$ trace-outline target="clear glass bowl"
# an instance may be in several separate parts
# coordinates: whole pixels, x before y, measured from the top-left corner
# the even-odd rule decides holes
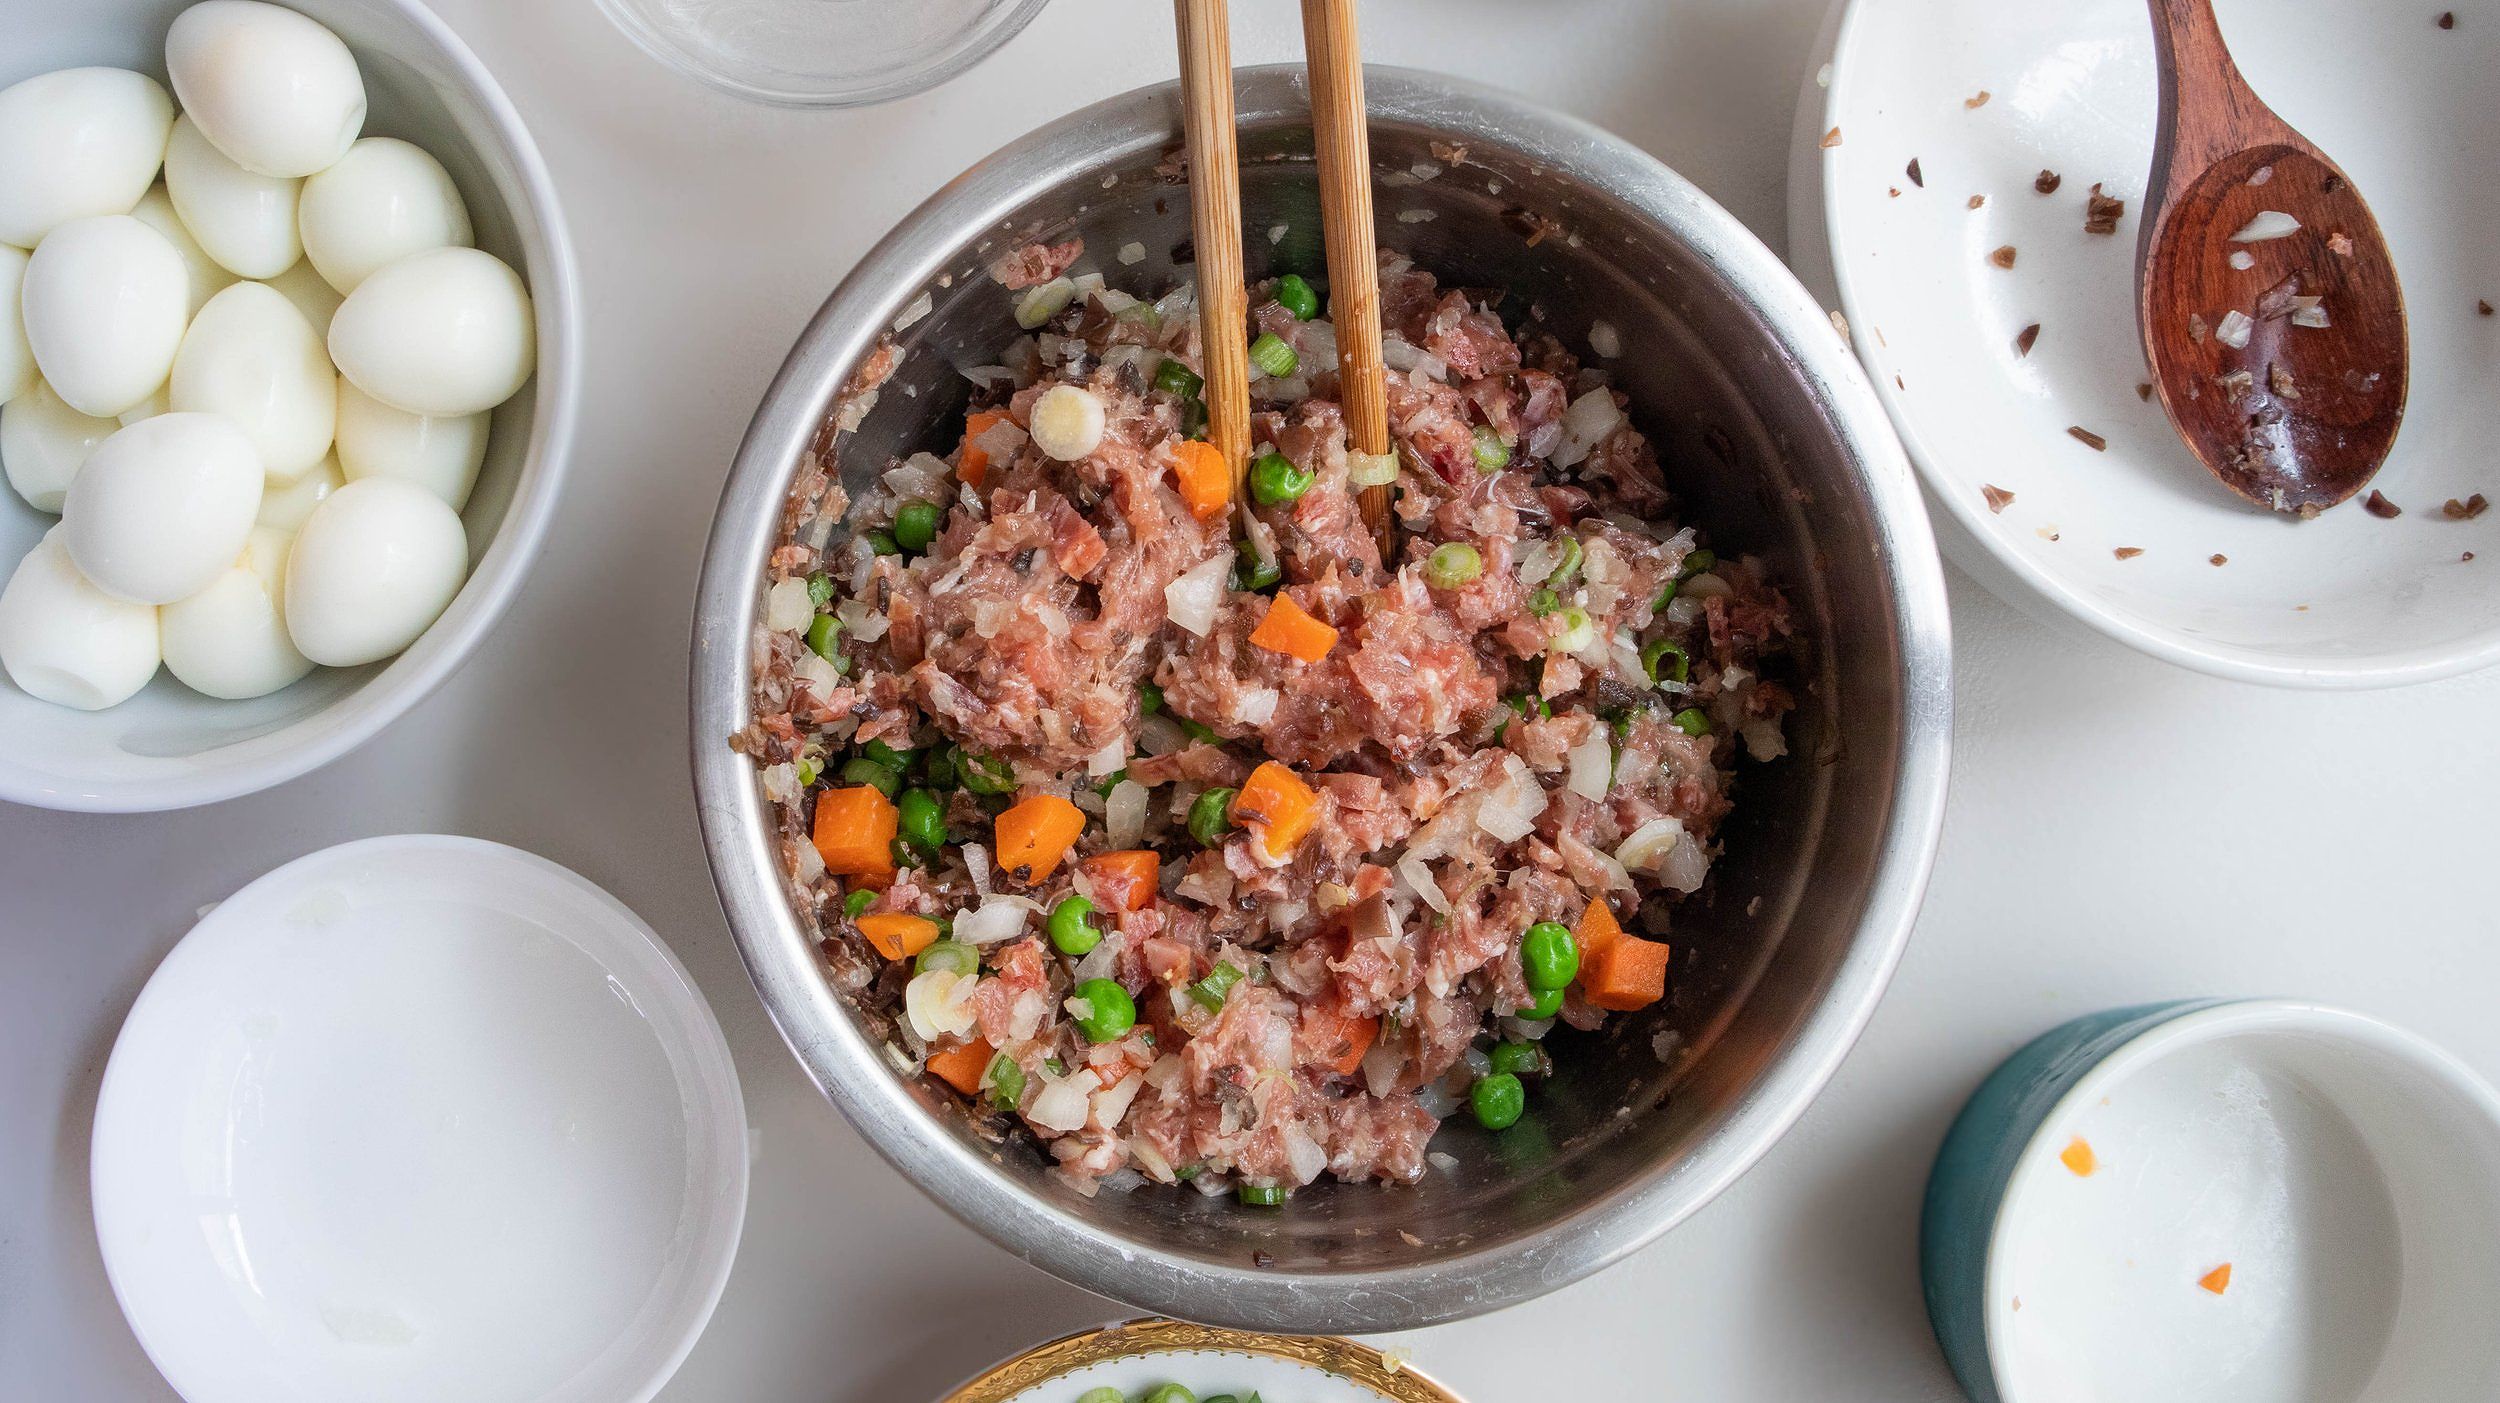
[[[634,42],[670,67],[726,92],[751,101],[791,107],[844,107],[879,103],[923,91],[967,69],[1019,32],[1048,0],[596,0],[600,9]]]

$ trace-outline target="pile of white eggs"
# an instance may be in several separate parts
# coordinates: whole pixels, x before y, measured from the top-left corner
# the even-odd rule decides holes
[[[460,517],[486,451],[490,413],[529,379],[535,354],[531,300],[519,275],[473,243],[470,216],[443,165],[409,142],[362,135],[367,95],[353,54],[326,26],[259,0],[204,0],[175,19],[165,45],[173,96],[146,74],[101,67],[51,72],[0,90],[0,466],[21,498],[61,517],[0,589],[0,667],[27,693],[64,706],[100,710],[136,694],[162,665],[188,687],[220,699],[266,695],[322,666],[358,666],[401,652],[443,613],[468,573],[468,548]]]

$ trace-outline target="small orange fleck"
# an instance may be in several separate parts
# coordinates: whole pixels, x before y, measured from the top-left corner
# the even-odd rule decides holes
[[[2224,1263],[2203,1276],[2198,1281],[2199,1286],[2217,1296],[2224,1294],[2228,1287],[2232,1273],[2231,1263]]]
[[[2075,1136],[2059,1156],[2061,1162],[2078,1177],[2091,1176],[2097,1165],[2096,1156],[2090,1144],[2082,1136]]]

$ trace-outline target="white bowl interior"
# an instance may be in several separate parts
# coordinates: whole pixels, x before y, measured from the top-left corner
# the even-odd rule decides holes
[[[561,232],[533,209],[529,190],[544,177],[508,145],[430,15],[421,22],[399,6],[343,0],[292,0],[292,5],[337,30],[358,57],[370,99],[366,134],[404,137],[444,162],[472,214],[477,244],[525,272],[537,303],[540,374],[496,412],[489,450],[464,516],[472,563],[471,579],[435,628],[397,659],[356,669],[320,669],[278,693],[244,702],[197,695],[162,671],[139,696],[105,712],[81,713],[37,701],[0,676],[0,797],[53,807],[119,810],[177,807],[249,792],[323,764],[368,736],[447,674],[498,612],[535,545],[538,523],[502,538],[507,519],[543,518],[544,504],[513,507],[552,492],[557,468],[540,446],[560,440],[559,426],[537,423],[536,407],[549,384],[569,385],[570,272],[562,266]],[[104,64],[136,68],[163,80],[162,37],[189,0],[89,0],[72,7],[32,0],[0,0],[0,85],[61,67]],[[57,519],[0,491],[0,572],[8,571]]]
[[[2500,2],[2463,0],[2453,31],[2422,14],[2328,0],[2218,0],[2225,35],[2258,93],[2346,167],[2383,222],[2409,302],[2414,380],[2402,435],[2375,484],[2404,514],[2382,521],[2350,502],[2306,523],[2249,508],[2208,477],[2137,387],[2148,378],[2135,325],[2132,279],[2156,103],[2150,25],[2139,0],[2012,8],[1992,0],[1861,0],[1842,23],[1824,101],[1809,91],[1798,139],[1820,166],[1821,215],[1854,339],[1948,523],[1943,537],[1960,562],[2000,591],[2035,597],[2157,657],[2249,680],[2334,686],[2417,680],[2500,658],[2500,511],[2466,523],[2445,518],[2442,503],[2495,489],[2488,446],[2500,432],[2500,400],[2489,393],[2500,319],[2477,314],[2477,299],[2499,299],[2500,106],[2475,98],[2500,55]],[[2129,204],[2115,236],[2083,233],[2084,199],[2096,181]],[[2100,453],[2066,434],[2077,424],[2108,439]],[[1795,241],[1815,242],[1813,211],[1800,208]],[[1988,509],[1987,485],[2015,494],[2001,513]],[[2043,168],[2063,177],[2048,197],[2032,188]],[[1992,266],[1990,250],[2016,247],[2013,270]],[[2028,357],[2014,342],[2033,323],[2042,328]],[[1834,125],[1841,144],[1816,149]]]
[[[717,1299],[741,1230],[746,1183],[745,1118],[726,1043],[693,983],[631,911],[571,872],[511,848],[464,839],[409,835],[343,845],[279,868],[218,907],[166,958],[133,1008],[109,1062],[95,1121],[91,1178],[99,1239],[113,1287],[149,1356],[190,1403],[291,1398],[605,1403],[650,1396],[691,1346]]]
[[[2243,1403],[2417,1403],[2494,1396],[2500,1389],[2500,1342],[2488,1325],[2500,1292],[2500,1100],[2469,1071],[2410,1036],[2361,1016],[2293,1003],[2228,1004],[2168,1022],[2119,1050],[2067,1095],[2025,1150],[1999,1215],[1988,1268],[1988,1336],[1994,1372],[2006,1403],[2233,1399]],[[2090,1149],[2091,1172],[2079,1175],[2063,1158],[2078,1139]],[[2232,1269],[2221,1293],[2198,1284],[2224,1263]]]

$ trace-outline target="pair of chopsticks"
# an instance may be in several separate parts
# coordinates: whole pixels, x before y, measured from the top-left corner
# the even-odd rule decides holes
[[[1175,0],[1191,196],[1209,440],[1224,455],[1234,474],[1235,499],[1247,513],[1246,475],[1249,464],[1247,318],[1236,126],[1226,0]],[[1374,236],[1367,123],[1354,0],[1302,0],[1330,289],[1330,311],[1336,330],[1342,405],[1354,451],[1374,455],[1391,453],[1383,384],[1377,255]],[[1359,505],[1386,565],[1395,566],[1388,485],[1364,488]]]

